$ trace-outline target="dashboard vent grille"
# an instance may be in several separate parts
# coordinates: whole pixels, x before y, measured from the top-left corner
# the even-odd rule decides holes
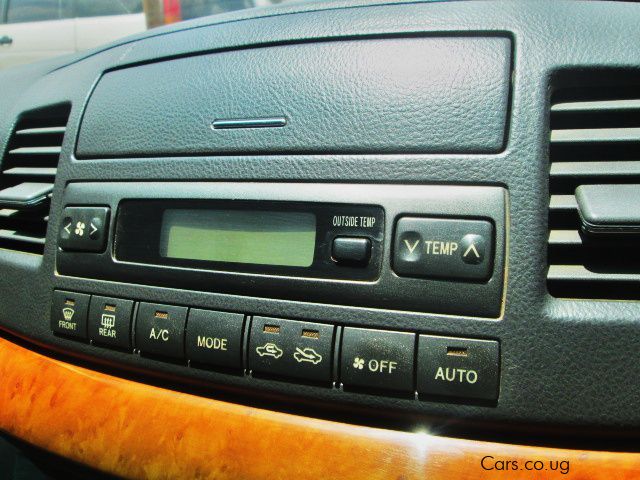
[[[580,185],[597,185],[640,184],[640,88],[600,88],[594,89],[575,89],[570,92],[559,92],[551,106],[549,236],[548,243],[549,268],[547,278],[548,291],[556,297],[602,299],[640,299],[640,239],[630,240],[628,236],[604,239],[586,235],[582,232],[575,191]]]
[[[24,113],[19,119],[9,141],[2,163],[2,169],[0,173],[0,247],[15,250],[40,254],[43,252],[52,192],[60,154],[71,105],[63,104]]]

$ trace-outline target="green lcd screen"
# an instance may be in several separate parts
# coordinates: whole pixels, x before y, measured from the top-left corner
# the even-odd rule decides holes
[[[167,209],[163,216],[160,243],[160,253],[162,257],[206,261],[279,266],[308,267],[313,263],[316,239],[316,218],[314,214],[306,212],[286,212],[229,210]]]

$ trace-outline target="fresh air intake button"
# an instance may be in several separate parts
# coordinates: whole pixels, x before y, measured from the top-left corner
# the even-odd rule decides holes
[[[397,222],[394,242],[393,269],[399,276],[485,281],[490,278],[493,270],[493,256],[494,244],[492,223],[484,220],[445,219],[429,218],[404,217]]]
[[[131,323],[133,307],[134,302],[130,300],[93,296],[91,300],[88,323],[89,339],[96,343],[123,349],[131,349]]]
[[[499,374],[499,345],[497,341],[442,337],[426,335],[419,335],[418,357],[417,389],[420,394],[483,400],[496,400],[498,396]]]
[[[179,359],[184,358],[184,335],[187,313],[187,308],[174,306],[145,303],[140,303],[136,318],[135,339],[136,347],[144,353]]]
[[[361,387],[379,390],[389,390],[408,393],[414,391],[413,373],[414,369],[414,362],[415,334],[408,333],[345,327],[342,339],[341,370],[341,380],[345,387]]]
[[[251,371],[271,375],[282,376],[298,378],[312,382],[332,382],[332,357],[334,333],[335,327],[331,325],[289,320],[261,317],[254,317],[252,323],[250,334],[248,360]]]
[[[51,328],[54,333],[85,339],[87,338],[87,321],[90,299],[90,295],[63,291],[54,291],[53,296],[51,316]]]
[[[187,358],[193,362],[205,365],[236,369],[242,368],[242,345],[244,318],[243,314],[195,309],[191,309],[188,317],[185,342]]]

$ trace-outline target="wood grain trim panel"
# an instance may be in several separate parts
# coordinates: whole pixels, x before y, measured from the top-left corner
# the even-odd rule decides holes
[[[446,438],[427,434],[392,431],[338,423],[227,403],[137,383],[54,360],[0,338],[0,429],[47,450],[108,472],[132,478],[197,478],[274,480],[279,479],[404,479],[538,479],[567,478],[617,480],[637,478],[640,473],[640,454],[554,449]],[[569,461],[569,474],[548,470],[543,473],[523,470],[526,460]],[[484,462],[488,467],[500,460],[518,461],[518,471],[484,470],[480,462],[487,455],[495,458]]]

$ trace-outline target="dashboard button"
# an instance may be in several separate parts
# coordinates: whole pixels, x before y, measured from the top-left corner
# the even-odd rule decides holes
[[[408,217],[403,217],[397,223],[394,245],[393,268],[398,275],[419,277],[484,281],[490,278],[493,268],[493,223],[483,220],[444,219]]]
[[[131,323],[133,307],[134,302],[130,300],[109,298],[107,297],[93,296],[91,300],[88,323],[89,339],[97,343],[118,348],[127,349],[131,349]]]
[[[58,242],[59,247],[66,251],[102,252],[106,249],[107,233],[109,223],[110,209],[105,207],[66,207],[63,212],[63,220],[60,228]]]
[[[339,264],[355,264],[363,266],[366,266],[369,262],[371,254],[371,239],[364,237],[337,237],[333,240],[332,249],[332,257],[335,262]]]
[[[136,318],[135,338],[136,346],[144,353],[180,359],[184,358],[184,335],[187,313],[187,308],[174,306],[145,303],[140,303]]]
[[[54,291],[53,296],[51,318],[51,327],[53,332],[64,335],[85,339],[87,338],[87,321],[90,299],[90,295],[64,291]]]
[[[252,323],[250,334],[248,359],[250,369],[255,372],[303,379],[309,381],[330,383],[332,379],[333,345],[335,327],[331,325],[307,322],[261,317],[254,317]]]
[[[187,359],[201,364],[238,369],[242,368],[242,345],[244,318],[243,314],[195,309],[191,309],[188,317],[185,342]]]
[[[422,335],[419,338],[418,356],[417,389],[420,394],[487,400],[496,400],[498,396],[499,372],[499,345],[497,341],[454,338]]]
[[[375,330],[345,327],[342,339],[341,370],[341,381],[346,386],[362,387],[383,390],[391,390],[401,392],[413,392],[414,388],[413,376],[414,368],[414,362],[415,334],[410,333]]]

